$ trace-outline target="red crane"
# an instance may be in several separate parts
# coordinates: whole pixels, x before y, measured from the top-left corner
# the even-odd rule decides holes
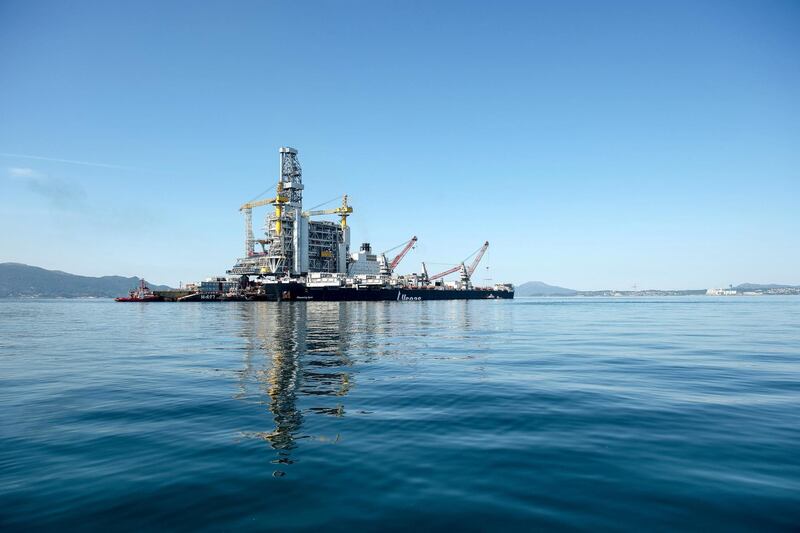
[[[431,281],[444,277],[457,271],[461,269],[463,265],[464,264],[460,264],[456,266],[443,272],[441,272],[429,277],[430,282]]]
[[[444,277],[463,269],[465,275],[468,280],[471,277],[489,246],[489,242],[485,240],[485,243],[477,250],[471,254],[460,263],[452,268],[429,277],[430,281]],[[465,267],[465,264],[472,256],[476,256],[469,267]]]
[[[477,254],[473,262],[467,270],[468,275],[470,278],[475,271],[482,258],[489,246],[489,242],[485,240],[485,242],[479,249],[476,253]]]
[[[405,246],[397,256],[393,259],[389,265],[389,270],[393,271],[403,258],[407,254],[409,250],[413,248],[417,241],[417,237],[413,236],[406,244]]]
[[[387,275],[391,274],[407,253],[413,248],[417,241],[417,237],[413,236],[410,240],[400,244],[381,253],[382,273]],[[404,248],[389,262],[386,258],[386,254],[404,245]]]

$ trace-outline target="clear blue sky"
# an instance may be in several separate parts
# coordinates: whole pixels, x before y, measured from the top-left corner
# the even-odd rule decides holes
[[[353,199],[353,242],[371,241],[378,250],[388,248],[416,234],[421,242],[404,263],[405,271],[418,270],[419,261],[457,262],[489,239],[488,267],[476,276],[516,282],[538,280],[573,288],[699,288],[749,282],[800,283],[800,4],[796,1],[542,2],[76,2],[6,0],[0,3],[0,175],[2,189],[0,261],[16,261],[88,275],[132,274],[170,285],[223,272],[243,250],[243,220],[236,208],[275,182],[279,145],[299,148],[309,207],[347,191]]]

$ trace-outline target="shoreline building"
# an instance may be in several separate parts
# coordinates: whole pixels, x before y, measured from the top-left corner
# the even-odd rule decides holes
[[[706,295],[711,296],[732,296],[737,295],[737,291],[734,289],[714,288],[710,288],[706,290]]]

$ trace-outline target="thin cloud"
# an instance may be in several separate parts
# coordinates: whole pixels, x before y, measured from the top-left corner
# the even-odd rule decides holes
[[[20,154],[4,153],[0,153],[0,157],[15,158],[36,160],[65,163],[79,165],[106,168],[140,171],[145,170],[139,168],[121,165],[67,159],[55,158],[33,155]]]
[[[31,168],[23,167],[9,167],[8,172],[9,176],[13,178],[36,178],[40,174]]]
[[[86,204],[87,193],[80,184],[49,176],[27,167],[11,167],[6,170],[9,177],[24,184],[29,190],[43,198],[53,207],[68,211],[81,210]]]

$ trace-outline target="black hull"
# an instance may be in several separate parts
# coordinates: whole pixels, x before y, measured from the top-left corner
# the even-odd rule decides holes
[[[462,290],[452,289],[433,289],[419,288],[409,289],[387,288],[369,288],[309,287],[299,283],[279,283],[264,285],[264,293],[251,296],[252,300],[277,301],[403,301],[456,300],[509,299],[513,299],[514,292],[503,290],[473,289]]]

